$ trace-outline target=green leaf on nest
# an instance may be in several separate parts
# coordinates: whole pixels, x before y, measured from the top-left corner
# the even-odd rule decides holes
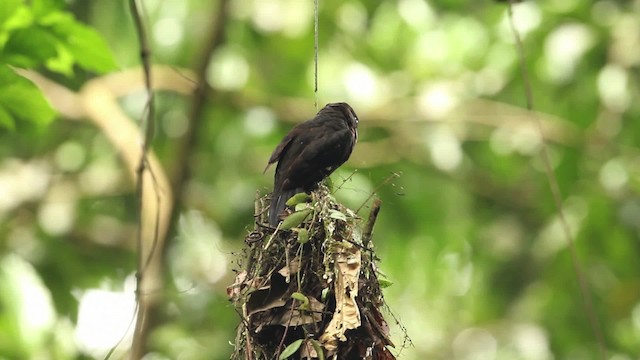
[[[294,292],[290,297],[301,302],[303,303],[299,305],[299,309],[305,310],[309,310],[310,308],[310,303],[308,297],[303,294],[299,292]]]
[[[301,211],[295,212],[291,214],[282,222],[281,229],[287,230],[297,226],[304,222],[309,215],[310,215],[311,211],[310,209],[306,209]]]
[[[346,222],[347,220],[347,218],[345,214],[337,210],[331,209],[329,212],[329,217],[334,219],[341,220]]]
[[[298,339],[286,347],[280,355],[278,360],[282,360],[286,359],[294,354],[300,347],[303,341],[303,339]]]
[[[307,193],[301,192],[303,193],[298,193],[294,195],[286,201],[286,205],[291,206],[292,206],[310,201],[310,197]]]
[[[304,228],[301,228],[296,231],[298,232],[297,241],[298,243],[303,244],[307,243],[309,240],[309,235],[308,230]]]
[[[389,287],[394,284],[393,283],[391,280],[384,278],[378,278],[378,282],[381,288],[385,288]]]
[[[314,339],[310,339],[311,343],[317,354],[318,358],[318,360],[325,360],[324,352],[319,341]]]

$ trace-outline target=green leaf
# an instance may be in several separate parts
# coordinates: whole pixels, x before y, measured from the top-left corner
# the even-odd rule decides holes
[[[27,121],[39,126],[44,126],[54,119],[55,113],[38,88],[30,81],[18,75],[7,66],[0,66],[0,99],[0,107],[4,113],[10,115],[11,121],[6,118],[2,123],[16,122],[16,119]]]
[[[329,212],[329,217],[334,219],[341,220],[346,222],[347,220],[346,215],[343,213],[337,210],[331,209]]]
[[[32,11],[29,7],[25,6],[21,6],[17,8],[9,18],[5,19],[4,23],[1,28],[7,31],[13,31],[17,29],[23,29],[32,26],[34,20]],[[3,40],[0,44],[4,44],[5,39],[1,39]],[[6,32],[3,35],[9,36]]]
[[[0,3],[0,29],[4,25],[5,21],[13,16],[13,15],[22,4],[24,2],[21,0],[2,0]]]
[[[330,290],[327,286],[327,288],[324,288],[321,293],[321,300],[324,302],[327,298]]]
[[[381,271],[379,269],[376,271],[378,282],[381,288],[386,288],[391,286],[392,284],[393,286],[393,282],[387,278],[386,274],[385,274]]]
[[[385,278],[378,278],[378,282],[381,288],[385,288],[389,287],[394,284],[393,283],[392,281]]]
[[[290,297],[301,302],[303,303],[299,305],[299,309],[304,310],[309,310],[310,308],[310,302],[308,298],[303,294],[299,292],[294,292]]]
[[[31,68],[39,66],[49,59],[55,57],[57,52],[55,46],[58,41],[50,32],[38,27],[28,27],[30,28],[19,29],[11,32],[2,52],[2,60],[6,63],[20,67]]]
[[[309,235],[308,230],[304,228],[300,228],[297,232],[298,232],[297,241],[298,243],[303,244],[307,243],[309,240]]]
[[[57,57],[53,58],[47,60],[45,64],[47,68],[53,71],[60,73],[64,75],[69,76],[73,75],[73,68],[75,61],[73,56],[68,49],[60,44],[56,46],[58,52]]]
[[[299,203],[301,204],[296,204],[294,208],[295,211],[300,211],[305,209],[309,209],[310,208],[310,204],[308,203]]]
[[[60,12],[54,12],[39,20],[40,24],[50,29],[52,33],[56,35],[60,42],[74,58],[80,67],[85,69],[102,73],[116,69],[117,66],[112,54],[106,42],[98,32],[91,28],[75,20],[71,14]]]
[[[318,360],[325,360],[324,352],[319,341],[314,339],[310,339],[311,343],[317,354],[318,358]]]
[[[303,192],[302,193],[298,193],[294,195],[286,201],[286,205],[291,206],[298,205],[296,204],[304,203],[310,200],[310,196]]]
[[[300,347],[303,341],[303,339],[298,339],[286,347],[280,355],[278,360],[282,360],[286,359],[294,354]]]
[[[291,214],[282,222],[281,229],[290,229],[299,225],[303,222],[304,222],[311,212],[310,208],[299,212],[295,212]]]

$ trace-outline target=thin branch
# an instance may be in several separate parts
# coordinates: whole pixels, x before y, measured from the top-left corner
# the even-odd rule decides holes
[[[515,38],[516,45],[520,61],[521,74],[524,84],[527,108],[532,114],[536,120],[537,127],[542,139],[541,144],[541,153],[546,175],[563,230],[568,243],[574,269],[579,285],[582,296],[582,302],[590,323],[590,327],[597,342],[601,359],[605,360],[608,358],[605,344],[600,322],[595,312],[592,296],[585,277],[579,257],[578,257],[574,238],[565,215],[564,207],[562,197],[557,178],[552,168],[549,151],[545,139],[542,124],[533,111],[534,106],[531,85],[528,75],[525,52],[520,35],[515,26],[513,11],[513,6],[514,0],[509,0],[508,7],[508,14],[510,26]]]
[[[151,52],[147,37],[145,26],[137,4],[135,0],[130,0],[129,4],[140,46],[140,54],[144,75],[145,88],[148,96],[144,114],[141,122],[144,133],[141,140],[141,150],[136,182],[139,211],[139,221],[137,238],[138,270],[136,276],[136,282],[137,316],[133,341],[131,349],[131,359],[140,359],[146,352],[146,347],[148,332],[148,314],[150,310],[150,304],[142,294],[145,270],[153,255],[158,237],[159,205],[157,208],[151,250],[147,255],[143,246],[144,242],[143,236],[144,232],[144,173],[147,168],[147,151],[153,135],[153,121],[155,117],[154,94],[152,87],[150,56]],[[157,188],[154,184],[154,189],[157,200],[160,196]],[[153,178],[153,170],[149,168],[149,170]]]
[[[228,17],[230,0],[220,0],[218,7],[213,9],[214,13],[212,17],[211,25],[203,44],[203,49],[195,65],[195,78],[196,86],[192,96],[188,127],[179,146],[176,150],[176,166],[172,180],[172,185],[175,205],[172,211],[172,222],[171,227],[175,229],[180,208],[182,204],[183,192],[186,183],[191,176],[191,157],[198,144],[198,138],[203,122],[203,114],[207,100],[211,97],[216,95],[207,84],[207,73],[212,55],[224,42],[226,21]]]
[[[401,176],[401,172],[394,172],[378,185],[365,200],[361,205],[361,206],[355,211],[357,215],[360,211],[366,204],[380,189],[391,181]]]
[[[365,248],[368,248],[372,237],[373,231],[374,226],[377,219],[378,214],[380,210],[382,202],[379,198],[376,198],[373,203],[371,209],[367,222],[363,230],[362,239],[362,243]]]
[[[319,0],[314,0],[314,86],[315,108],[318,112],[318,63],[319,41]]]

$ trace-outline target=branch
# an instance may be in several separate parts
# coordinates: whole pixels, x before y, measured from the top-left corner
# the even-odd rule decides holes
[[[152,88],[150,56],[150,49],[144,24],[137,5],[136,0],[130,0],[129,4],[140,46],[140,55],[144,73],[145,88],[148,96],[145,115],[142,120],[144,132],[137,170],[137,180],[136,185],[139,209],[139,229],[137,238],[138,266],[136,277],[137,281],[136,287],[137,315],[133,340],[130,357],[134,359],[140,359],[146,354],[147,340],[150,329],[149,316],[158,297],[150,295],[158,290],[156,289],[152,292],[145,291],[146,277],[145,273],[154,256],[154,252],[157,246],[160,214],[157,210],[153,220],[151,239],[151,246],[148,250],[143,246],[149,234],[145,233],[145,212],[144,208],[145,184],[143,178],[148,166],[147,151],[152,140],[155,114],[154,95]],[[148,168],[150,174],[157,203],[160,203],[159,189],[157,188],[156,178],[152,168]],[[155,274],[160,287],[162,286],[162,270]]]
[[[365,225],[362,236],[362,241],[364,248],[368,248],[372,237],[373,231],[374,226],[377,219],[378,214],[380,210],[382,202],[378,197],[373,202],[367,223]]]
[[[188,128],[183,138],[181,145],[177,150],[177,162],[178,166],[173,177],[173,187],[176,198],[176,204],[180,204],[182,196],[181,192],[185,182],[190,176],[191,171],[189,159],[193,151],[197,146],[198,134],[202,124],[202,114],[208,97],[216,94],[210,94],[211,90],[207,84],[207,74],[212,54],[223,44],[225,32],[225,25],[228,14],[229,0],[221,0],[218,8],[214,10],[213,21],[204,42],[203,50],[196,64],[195,76],[196,86],[192,97]]]
[[[541,121],[537,118],[533,112],[533,97],[526,64],[526,58],[523,44],[519,33],[515,26],[513,11],[513,6],[514,0],[508,0],[508,15],[510,27],[514,36],[520,62],[521,74],[524,86],[527,108],[534,116],[541,139],[541,154],[548,182],[556,208],[558,212],[558,216],[568,243],[573,266],[580,289],[581,294],[582,304],[589,320],[590,326],[597,343],[601,359],[608,359],[606,347],[600,323],[595,311],[591,292],[588,285],[579,257],[578,257],[574,238],[565,215],[564,207],[562,197],[557,178],[552,168],[549,151],[544,136],[544,131]]]
[[[188,127],[179,147],[176,150],[176,166],[172,180],[175,207],[172,213],[172,225],[174,228],[178,218],[179,208],[182,203],[184,185],[190,177],[192,172],[190,159],[192,154],[197,147],[198,143],[198,135],[201,129],[203,121],[203,112],[208,98],[216,95],[207,84],[207,73],[209,66],[211,57],[216,50],[223,44],[225,36],[225,25],[228,18],[229,0],[221,0],[218,7],[214,9],[213,20],[207,36],[204,42],[203,50],[195,66],[195,72],[196,86],[193,93]]]
[[[145,172],[141,177],[137,177],[141,150],[140,141],[141,129],[137,126],[135,121],[126,115],[118,101],[118,97],[136,92],[143,86],[142,73],[139,69],[132,69],[89,80],[77,93],[34,72],[21,72],[41,89],[54,108],[62,114],[62,119],[74,121],[86,121],[95,125],[111,144],[125,164],[126,172],[133,183],[141,180],[145,189],[157,188],[158,192],[147,191],[142,194],[142,220],[140,225],[142,248],[147,250],[143,255],[148,263],[139,292],[147,304],[154,304],[157,300],[163,285],[162,278],[161,254],[168,228],[173,200],[170,183],[159,161],[150,148],[146,156],[147,168],[154,169],[153,173]],[[155,89],[171,90],[183,94],[188,93],[192,83],[177,74],[175,70],[165,66],[154,66],[151,72],[154,78],[153,85]],[[156,246],[155,256],[149,258],[150,250]]]

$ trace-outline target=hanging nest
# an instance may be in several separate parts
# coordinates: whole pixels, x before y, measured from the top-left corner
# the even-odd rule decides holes
[[[255,214],[256,223],[254,231],[247,235],[244,255],[234,283],[228,287],[228,295],[241,317],[232,359],[364,359],[387,360],[396,358],[387,348],[393,345],[389,335],[389,330],[381,311],[386,307],[380,287],[389,284],[376,268],[376,258],[370,242],[372,230],[380,205],[379,200],[374,201],[369,219],[363,229],[363,221],[351,210],[338,203],[323,184],[311,194],[297,194],[286,203],[294,209],[275,230],[267,225],[268,196],[256,199]]]

